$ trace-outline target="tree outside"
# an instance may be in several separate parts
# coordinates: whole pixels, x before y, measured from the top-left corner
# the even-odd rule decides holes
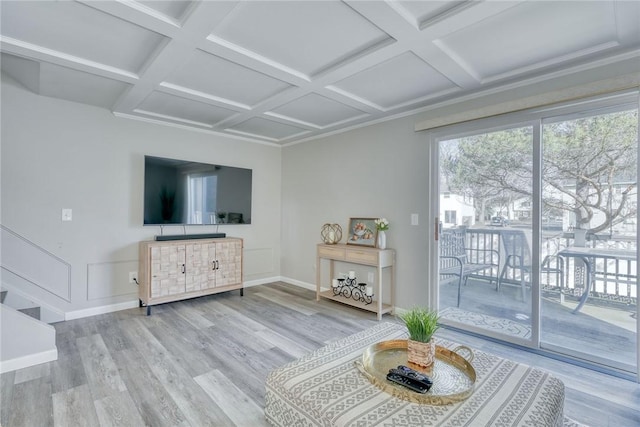
[[[637,208],[635,200],[637,191],[636,156],[638,133],[638,109],[545,122],[542,129],[543,151],[542,174],[542,219],[557,218],[569,212],[570,226],[594,233],[612,231],[614,226],[636,218]],[[491,215],[510,214],[516,201],[530,201],[532,197],[533,158],[532,154],[533,126],[525,126],[465,137],[441,143],[441,171],[448,192],[472,197],[476,208],[476,221],[482,223]]]

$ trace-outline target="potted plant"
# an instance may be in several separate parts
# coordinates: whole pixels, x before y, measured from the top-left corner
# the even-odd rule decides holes
[[[386,249],[386,232],[389,228],[389,221],[385,218],[379,218],[374,221],[378,231],[377,242],[377,247],[380,249]]]
[[[435,359],[435,342],[432,338],[439,327],[438,322],[439,317],[436,311],[423,308],[414,308],[399,316],[406,326],[409,334],[407,345],[408,361],[423,367],[430,367],[433,363]]]

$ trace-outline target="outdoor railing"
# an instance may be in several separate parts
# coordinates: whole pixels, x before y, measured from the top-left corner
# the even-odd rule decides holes
[[[541,288],[543,293],[574,297],[580,297],[584,291],[586,282],[584,264],[580,259],[558,256],[559,252],[574,245],[573,233],[556,232],[552,234],[543,232],[541,240]],[[604,304],[612,304],[618,306],[637,306],[637,268],[635,259],[606,259],[594,258],[591,268],[591,285],[590,301],[596,300]],[[513,263],[505,265],[512,250],[507,248],[501,235],[508,232],[506,228],[466,228],[465,233],[465,243],[467,248],[472,249],[468,254],[470,262],[482,263],[483,259],[473,259],[479,257],[488,250],[494,250],[500,253],[500,265],[498,269],[502,284],[520,285],[523,280],[530,284],[530,268],[531,258],[526,259],[531,249],[530,240],[526,240],[528,247],[523,249],[516,257],[523,257],[521,266]],[[591,235],[587,237],[586,246],[592,248],[615,249],[625,251],[637,251],[635,239],[627,236],[613,236]],[[495,281],[495,271],[479,271],[468,276],[478,280]]]
[[[465,246],[468,250],[467,252],[468,262],[476,264],[492,264],[492,259],[487,260],[482,257],[491,256],[492,251],[500,252],[500,237],[496,230],[488,229],[466,229],[465,236]],[[494,269],[476,272],[468,276],[480,280],[495,281],[500,273],[501,264]]]
[[[637,262],[635,258],[635,253],[637,249],[635,238],[630,236],[589,235],[585,247],[589,248],[611,250],[617,250],[628,255],[613,259],[609,258],[594,257],[591,266],[591,277],[592,283],[589,298],[605,304],[624,305],[633,306],[637,305]],[[567,258],[567,282],[563,293],[579,296],[583,293],[586,281],[584,263],[580,260],[575,258]],[[560,250],[574,245],[574,240],[571,233],[566,233],[560,240]]]

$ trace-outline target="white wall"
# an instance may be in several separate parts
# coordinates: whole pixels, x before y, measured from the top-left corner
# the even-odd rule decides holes
[[[137,300],[137,287],[128,283],[128,271],[137,270],[138,242],[160,234],[160,227],[143,227],[142,197],[144,154],[179,158],[253,169],[253,212],[251,225],[221,225],[219,231],[245,239],[245,282],[280,276],[281,148],[115,117],[107,110],[33,94],[3,74],[2,79],[1,188],[3,225],[58,257],[71,264],[71,302],[59,308],[70,311]],[[215,232],[215,226],[189,226],[186,233]],[[73,208],[73,221],[61,222],[61,208]],[[165,234],[181,234],[183,229],[165,226]]]
[[[36,320],[3,304],[0,304],[0,324],[11,325],[10,330],[4,330],[0,337],[0,373],[7,372],[41,363],[57,360],[56,335],[55,327]]]
[[[402,308],[409,308],[415,305],[426,305],[428,300],[427,291],[428,287],[426,261],[427,230],[426,215],[429,204],[427,197],[428,151],[426,134],[414,131],[415,116],[379,124],[314,141],[283,148],[282,189],[283,219],[282,240],[282,275],[309,284],[315,284],[316,244],[321,242],[320,231],[323,223],[338,223],[343,229],[342,243],[346,242],[348,219],[352,217],[376,218],[385,216],[390,222],[390,229],[387,233],[387,247],[397,250],[397,305]],[[411,213],[419,213],[419,226],[410,225]],[[356,269],[359,277],[367,277],[365,269]]]

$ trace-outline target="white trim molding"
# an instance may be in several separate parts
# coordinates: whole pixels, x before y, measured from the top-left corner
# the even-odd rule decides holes
[[[427,118],[415,124],[415,131],[422,131],[494,116],[571,101],[619,91],[627,90],[640,87],[640,73],[633,73],[617,77],[598,81],[587,84],[574,86],[563,89],[486,106],[479,108],[467,110],[456,114],[447,114],[443,116]]]
[[[7,360],[0,362],[0,373],[5,373],[32,366],[58,360],[58,355],[57,348],[45,351],[38,353]]]

